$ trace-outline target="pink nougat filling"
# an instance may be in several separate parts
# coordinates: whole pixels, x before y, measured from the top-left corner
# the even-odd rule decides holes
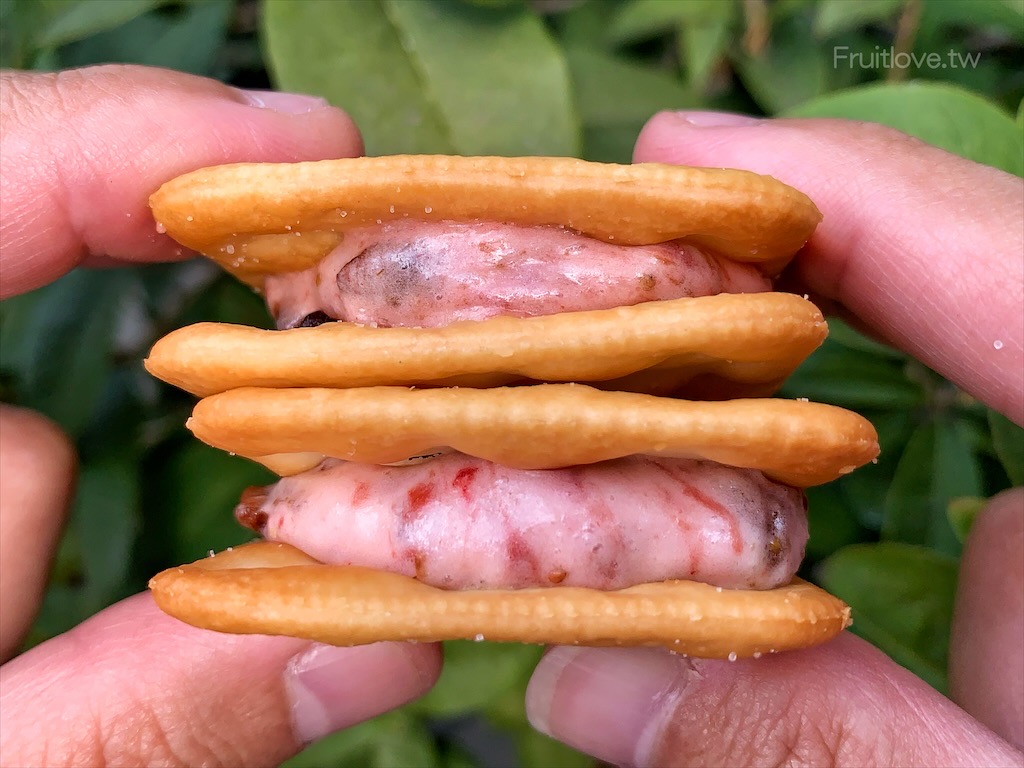
[[[760,473],[706,462],[634,456],[609,462],[561,470],[521,471],[460,454],[448,454],[416,465],[382,467],[328,460],[317,469],[283,479],[271,487],[249,489],[235,513],[241,521],[272,540],[289,542],[326,563],[358,565],[402,573],[446,589],[582,586],[606,590],[671,579],[696,580],[727,588],[767,589],[790,582],[803,556],[807,532],[803,492],[769,480]]]
[[[644,302],[724,293],[770,291],[770,282],[752,265],[738,264],[678,242],[641,246],[609,244],[560,227],[525,227],[511,224],[402,221],[348,231],[342,243],[316,266],[304,271],[266,277],[265,295],[280,328],[293,327],[317,311],[329,318],[379,326],[440,326],[461,320],[479,320],[496,315],[533,316],[633,305]]]

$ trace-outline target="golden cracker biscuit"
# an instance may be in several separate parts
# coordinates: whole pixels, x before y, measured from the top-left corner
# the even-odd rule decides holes
[[[149,200],[159,227],[183,244],[214,259],[242,280],[260,287],[264,274],[302,270],[316,263],[337,245],[346,230],[398,219],[513,222],[524,225],[563,225],[598,239],[628,245],[653,244],[681,238],[737,260],[758,263],[767,274],[776,274],[807,240],[822,216],[806,196],[774,179],[744,171],[649,164],[611,165],[566,158],[519,158],[435,156],[390,156],[354,158],[295,164],[239,164],[199,170],[165,183]]]
[[[851,623],[849,608],[835,597],[799,579],[788,586],[766,591],[723,589],[695,582],[675,581],[646,584],[609,592],[583,588],[554,587],[516,590],[444,591],[402,575],[356,567],[325,566],[291,546],[264,542],[249,545],[158,574],[149,584],[159,608],[191,625],[224,632],[286,635],[339,645],[354,645],[383,641],[429,641],[469,639],[548,644],[665,646],[680,653],[709,658],[739,658],[812,646],[831,639]]]
[[[145,363],[149,373],[201,397],[238,387],[358,387],[388,385],[493,387],[520,381],[604,381],[607,389],[625,389],[615,380],[654,368],[664,391],[673,391],[697,374],[714,375],[766,392],[786,378],[825,338],[828,327],[816,306],[792,294],[767,293],[759,294],[729,294],[655,302],[613,309],[577,312],[529,318],[500,317],[433,328],[374,328],[339,322],[284,331],[269,331],[207,322],[176,331],[157,342]]]
[[[252,458],[274,454],[311,453],[364,463],[386,464],[448,448],[513,468],[543,469],[587,464],[634,454],[704,459],[728,465],[762,470],[769,477],[799,488],[827,482],[875,458],[878,452],[877,434],[869,422],[856,414],[837,407],[799,401],[751,399],[716,402],[683,401],[632,393],[603,391],[579,384],[545,384],[521,387],[486,389],[410,389],[390,386],[350,389],[276,389],[238,388],[199,401],[187,425],[197,437],[215,447]]]

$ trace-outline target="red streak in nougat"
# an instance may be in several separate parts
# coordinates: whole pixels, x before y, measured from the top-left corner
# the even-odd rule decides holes
[[[434,494],[434,489],[431,483],[424,482],[416,485],[407,491],[409,516],[413,517],[418,515],[426,504],[431,500]]]
[[[460,469],[456,474],[453,480],[453,486],[459,489],[464,499],[468,501],[470,498],[470,487],[479,469],[471,466]]]
[[[267,513],[262,508],[272,487],[250,486],[243,491],[239,502],[235,509],[235,516],[239,523],[245,527],[262,534],[266,528],[268,517]]]
[[[362,483],[357,483],[353,491],[351,503],[353,507],[357,507],[366,502],[369,497],[370,489],[370,485],[364,482]]]
[[[688,483],[682,486],[684,494],[692,498],[708,509],[714,511],[729,527],[733,550],[738,555],[742,552],[743,546],[739,526],[734,516],[721,504],[692,485]]]
[[[540,578],[540,563],[537,555],[531,547],[522,533],[512,530],[506,537],[506,552],[510,569],[513,573],[526,571],[521,578],[525,578],[532,582],[538,582]]]

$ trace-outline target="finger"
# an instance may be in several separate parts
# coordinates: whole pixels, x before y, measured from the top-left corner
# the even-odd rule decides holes
[[[1018,488],[995,497],[977,518],[967,542],[961,563],[950,650],[950,694],[964,709],[1017,747],[1024,748],[1024,591],[1024,489]]]
[[[28,410],[0,404],[0,555],[0,661],[7,659],[15,652],[34,618],[40,603],[63,519],[72,493],[75,464],[74,448],[58,427],[40,415]]]
[[[792,269],[810,293],[841,303],[874,331],[1020,423],[1024,421],[1024,324],[1020,320],[1024,291],[1020,260],[1024,247],[1024,182],[1009,174],[959,158],[880,125],[833,120],[756,120],[735,115],[662,113],[651,120],[638,138],[635,160],[741,168],[771,175],[809,194],[824,214],[823,221]]]
[[[203,166],[244,161],[283,162],[359,155],[362,144],[353,122],[341,111],[316,98],[291,94],[241,91],[207,79],[164,70],[132,66],[105,66],[47,74],[6,72],[0,78],[0,298],[44,285],[91,256],[128,261],[168,260],[186,255],[165,235],[158,234],[147,206],[148,197],[159,185],[177,175]]]
[[[436,645],[382,644],[352,648],[321,646],[289,638],[223,635],[192,628],[161,614],[148,595],[137,595],[110,608],[68,633],[29,651],[0,668],[0,728],[4,735],[1,763],[6,766],[47,765],[227,765],[237,767],[278,764],[312,740],[395,707],[427,691],[439,674],[440,658]]]
[[[846,632],[833,642],[814,649],[734,662],[688,659],[661,650],[556,648],[538,666],[527,692],[527,712],[535,728],[609,763],[640,766],[755,765],[960,765],[1019,766],[1022,755],[934,690],[863,641]]]

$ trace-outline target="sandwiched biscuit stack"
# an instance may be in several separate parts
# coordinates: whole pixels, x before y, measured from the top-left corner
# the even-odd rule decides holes
[[[426,544],[391,573],[346,555],[330,566],[287,544],[257,543],[158,575],[150,585],[162,609],[192,624],[222,631],[296,635],[338,644],[459,638],[551,643],[664,645],[692,656],[735,657],[808,646],[831,638],[850,622],[844,604],[800,579],[770,588],[727,588],[688,580],[686,572],[614,589],[574,585],[587,566],[516,543],[524,536],[493,489],[443,481],[445,463],[466,461],[453,477],[472,477],[489,462],[507,472],[561,472],[579,488],[593,488],[578,474],[612,467],[630,482],[621,462],[636,455],[678,478],[711,462],[755,474],[782,494],[835,479],[877,456],[877,436],[865,419],[832,406],[767,398],[828,333],[815,305],[795,295],[769,292],[767,278],[776,275],[811,234],[821,215],[804,195],[772,179],[738,171],[644,165],[618,166],[545,158],[385,157],[286,165],[238,165],[196,171],[166,184],[150,199],[159,227],[267,295],[278,319],[294,326],[275,332],[208,322],[180,330],[157,342],[146,364],[151,373],[201,397],[188,426],[212,446],[258,461],[284,477],[346,472],[345,463],[382,465],[362,500],[346,498],[333,513],[360,520],[364,505],[389,495],[397,472],[422,474],[423,499],[407,494],[394,504],[395,523],[381,542],[400,554],[397,539],[459,489],[475,520],[500,506],[510,573],[526,563],[538,573],[561,575],[534,586],[467,588],[434,579],[424,551],[441,560],[459,541]],[[731,527],[729,547],[757,549],[774,562],[786,540],[778,512],[764,513],[765,540],[742,536],[728,516],[751,518],[750,510],[733,510],[683,478],[681,497],[696,499]],[[440,304],[450,321],[442,325],[354,323],[337,308],[356,306],[331,291],[400,313],[406,300]],[[661,509],[613,511],[636,522],[582,520],[563,533],[569,539],[603,526],[616,538],[668,512],[687,530],[687,512],[668,491]],[[311,523],[305,501],[292,511],[259,506],[254,517],[265,534]],[[694,295],[673,261],[692,263],[712,288],[756,284],[758,292]],[[691,531],[688,573],[696,573],[718,533]],[[635,257],[639,265],[625,285],[600,278],[601,264]],[[369,258],[384,288],[346,285],[346,275]],[[475,258],[462,278],[450,267],[428,267],[442,248],[447,265]],[[576,496],[588,516],[617,502]],[[603,293],[632,296],[623,305],[601,306]],[[527,277],[549,268],[560,272],[550,285]],[[515,500],[522,511],[546,506],[539,497]],[[464,250],[448,245],[453,237],[470,238]],[[538,485],[561,476],[537,473]],[[794,568],[804,544],[795,540]],[[626,553],[611,566],[627,569]],[[674,298],[644,298],[668,290]]]

